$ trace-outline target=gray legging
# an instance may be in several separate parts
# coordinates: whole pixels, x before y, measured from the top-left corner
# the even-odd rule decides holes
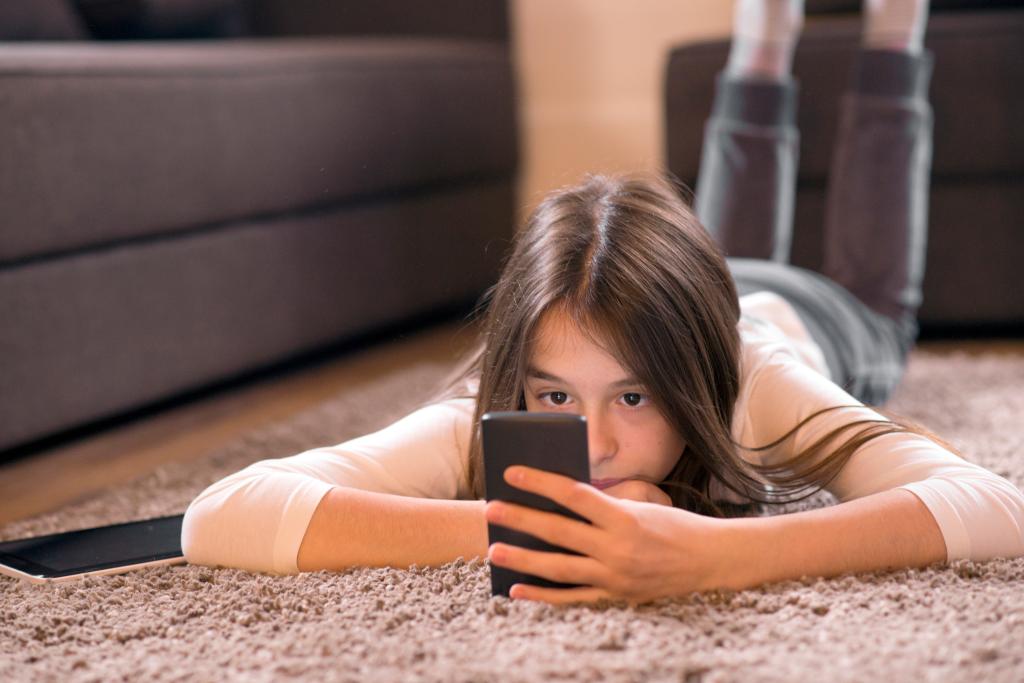
[[[824,260],[821,274],[789,264],[799,139],[795,123],[798,87],[794,80],[775,81],[718,77],[714,106],[706,127],[695,202],[696,213],[725,253],[740,295],[765,290],[776,292],[790,302],[823,352],[833,381],[865,404],[883,405],[903,375],[906,359],[917,338],[927,230],[927,204],[932,144],[932,112],[926,96],[932,68],[932,53],[915,56],[893,51],[860,50],[849,89],[843,98],[828,185],[824,234]]]

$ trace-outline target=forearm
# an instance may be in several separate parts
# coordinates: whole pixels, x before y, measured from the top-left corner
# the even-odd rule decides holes
[[[338,570],[356,566],[407,568],[414,563],[420,566],[439,566],[458,558],[487,557],[487,524],[484,514],[484,501],[435,500],[369,492],[339,486],[326,494],[315,511],[300,546],[297,560],[299,571]]]
[[[724,568],[718,584],[737,590],[770,582],[799,578],[803,575],[829,577],[848,572],[861,572],[904,567],[919,567],[946,560],[946,548],[940,529],[926,506],[912,492],[902,489],[893,489],[825,508],[777,516],[724,520]]]

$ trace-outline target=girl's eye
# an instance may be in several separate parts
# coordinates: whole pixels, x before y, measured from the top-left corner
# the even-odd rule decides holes
[[[549,397],[547,396],[553,397],[551,400],[556,405],[563,405],[567,399],[567,395],[563,392],[547,392],[541,394],[539,398]],[[562,397],[560,401],[554,398],[554,397]]]
[[[564,392],[557,391],[541,393],[538,397],[542,401],[549,397],[551,402],[557,406],[565,405],[568,399],[568,395]],[[622,395],[625,400],[626,405],[633,408],[641,407],[642,402],[648,401],[647,397],[643,394],[635,392],[629,392]]]
[[[630,392],[623,395],[627,397],[626,404],[632,407],[637,407],[639,403],[646,399],[641,393]]]

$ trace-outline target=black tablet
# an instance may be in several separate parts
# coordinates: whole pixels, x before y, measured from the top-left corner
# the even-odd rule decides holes
[[[182,514],[158,518],[77,530],[29,538],[0,542],[0,573],[37,583],[62,582],[90,575],[114,574],[145,567],[185,563],[181,545]]]

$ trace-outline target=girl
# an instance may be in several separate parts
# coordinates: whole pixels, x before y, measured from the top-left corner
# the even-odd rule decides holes
[[[898,381],[914,341],[923,267],[932,114],[925,98],[931,58],[920,49],[925,4],[909,1],[916,11],[885,14],[888,4],[870,1],[865,42],[844,104],[827,202],[825,277],[787,264],[796,165],[795,84],[787,70],[803,11],[798,0],[740,0],[730,61],[720,80],[707,129],[694,216],[670,184],[650,177],[595,177],[547,196],[517,235],[499,280],[489,292],[480,343],[431,402],[376,433],[281,459],[260,461],[208,487],[188,506],[181,541],[188,562],[279,573],[364,566],[436,565],[473,556],[578,588],[513,587],[512,597],[560,603],[623,597],[633,603],[714,588],[738,589],[788,578],[1024,554],[1024,495],[1010,482],[961,458],[940,438],[869,405],[883,403]],[[509,484],[551,498],[592,523],[484,499],[480,417],[497,409],[582,413],[587,421],[591,485],[525,466],[506,469]],[[518,529],[581,554],[543,553],[487,542],[487,522]],[[783,515],[751,516],[758,506],[801,500],[824,488],[841,504]],[[909,20],[900,33],[881,18]]]

